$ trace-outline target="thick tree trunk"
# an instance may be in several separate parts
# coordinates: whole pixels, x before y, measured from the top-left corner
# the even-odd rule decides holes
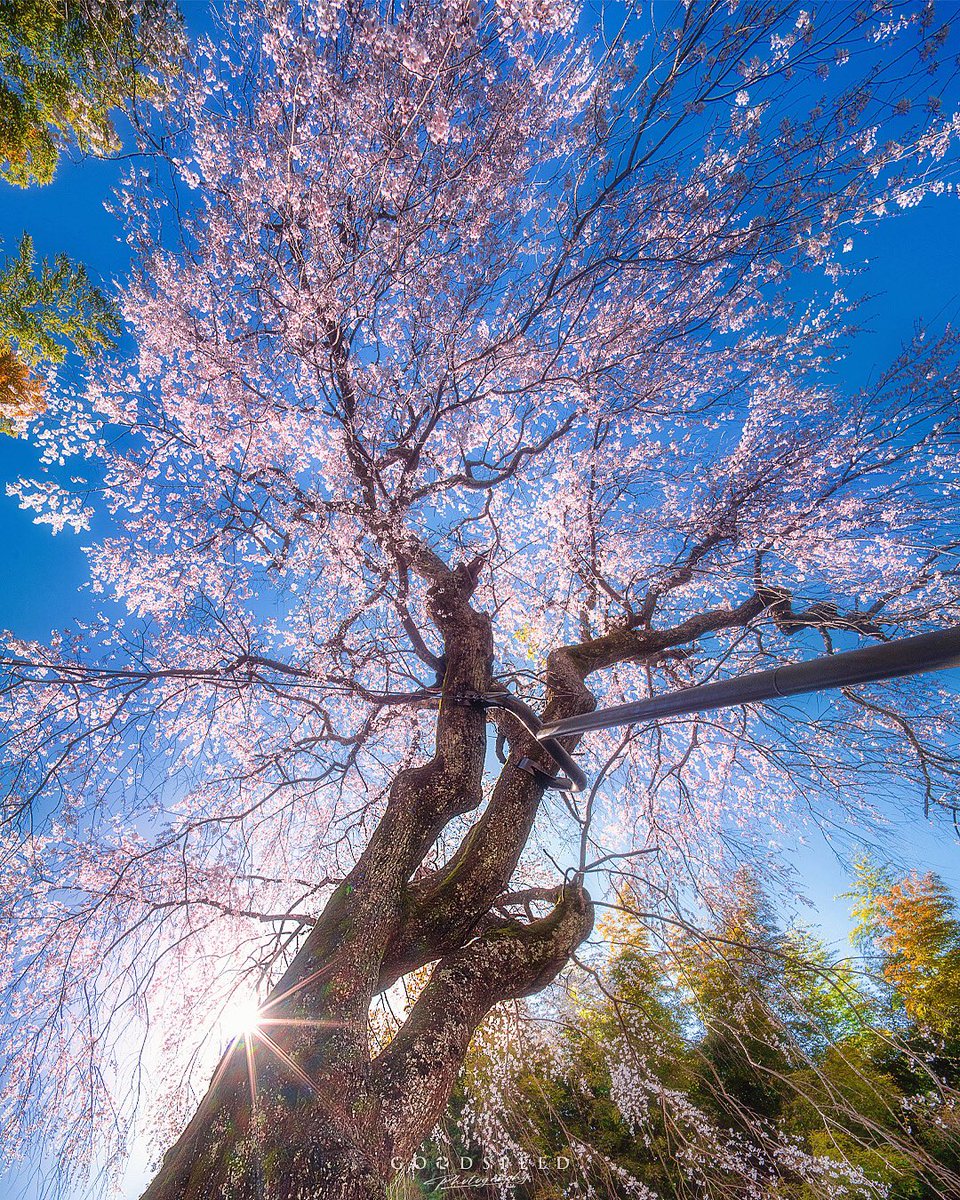
[[[351,1086],[352,1066],[341,1061],[342,1043],[335,1030],[321,1038],[299,1033],[305,1026],[281,1023],[228,1051],[205,1099],[184,1134],[168,1155],[142,1200],[382,1200],[399,1163],[406,1163],[432,1129],[445,1109],[472,1035],[483,1017],[498,1000],[538,991],[554,978],[592,926],[592,906],[582,889],[572,887],[561,894],[551,915],[526,925],[504,921],[437,965],[428,984],[396,1037]]]
[[[512,751],[485,808],[447,863],[419,879],[414,876],[438,834],[452,819],[481,807],[487,719],[476,698],[489,690],[493,652],[490,620],[469,605],[476,575],[473,566],[449,570],[426,550],[414,549],[419,571],[431,580],[428,610],[443,639],[445,662],[433,759],[397,775],[383,818],[350,876],[333,894],[296,957],[261,1010],[265,1021],[249,1046],[230,1050],[192,1121],[168,1155],[142,1200],[382,1200],[397,1164],[408,1162],[443,1114],[472,1034],[495,1003],[538,991],[555,977],[592,928],[592,906],[579,881],[540,895],[554,910],[539,920],[520,921],[504,915],[509,885],[542,798],[542,781],[521,766],[525,758],[551,770],[542,746],[504,717]],[[745,624],[768,606],[769,597],[757,593],[734,608],[708,611],[668,631],[628,628],[550,654],[545,718],[557,719],[591,710],[594,700],[584,681],[591,672],[626,658],[651,658],[711,631]],[[371,999],[404,974],[433,963],[432,977],[391,1044],[372,1058],[367,1025]],[[811,614],[790,611],[791,625],[807,623]]]
[[[519,765],[525,757],[550,766],[541,747],[521,730],[515,730],[511,755],[482,815],[447,864],[414,884],[412,878],[444,825],[481,805],[487,718],[476,697],[489,690],[493,648],[489,618],[468,604],[476,579],[473,566],[450,570],[431,558],[420,566],[433,576],[428,611],[443,638],[446,666],[440,698],[434,756],[427,764],[398,773],[382,820],[347,880],[334,892],[297,955],[261,1009],[262,1022],[252,1036],[228,1050],[194,1118],[166,1157],[144,1200],[382,1200],[398,1166],[409,1160],[442,1117],[474,1031],[495,1003],[537,992],[552,981],[593,926],[593,908],[579,881],[541,894],[553,909],[541,919],[515,920],[504,911],[505,894],[542,797],[542,781]],[[432,976],[393,1041],[372,1057],[367,1023],[372,998],[400,975],[434,962]],[[563,691],[573,704],[554,706],[557,717],[590,705],[591,699],[571,664],[559,663],[554,674],[571,676]]]
[[[322,1107],[306,1104],[276,1118],[272,1114],[241,1134],[228,1128],[212,1126],[203,1141],[190,1147],[192,1159],[184,1172],[180,1161],[167,1158],[143,1200],[176,1197],[180,1200],[347,1200],[384,1200],[392,1171],[388,1162],[371,1158],[368,1147],[347,1145],[325,1123]]]

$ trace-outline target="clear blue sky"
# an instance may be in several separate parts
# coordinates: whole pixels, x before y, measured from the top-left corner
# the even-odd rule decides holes
[[[950,196],[925,204],[881,225],[856,247],[869,260],[861,289],[873,295],[861,314],[868,327],[845,364],[853,388],[895,353],[919,320],[934,326],[960,321],[960,199]],[[24,228],[33,235],[39,253],[51,256],[60,251],[86,263],[92,275],[107,286],[124,277],[128,259],[114,220],[103,207],[122,170],[122,162],[87,160],[80,162],[63,161],[52,186],[24,191],[6,186],[0,187],[0,235],[5,253],[11,252]],[[13,500],[0,494],[0,627],[22,637],[42,639],[92,612],[92,599],[85,589],[87,575],[82,548],[85,537],[67,531],[53,538],[46,526],[36,526]],[[821,842],[804,848],[797,861],[814,908],[806,919],[819,923],[828,938],[841,943],[846,929],[845,904],[835,899],[847,884],[844,873],[828,844]],[[960,848],[945,824],[926,824],[918,807],[916,822],[897,833],[896,850],[903,862],[937,870],[956,889],[960,889]],[[5,481],[34,472],[35,453],[28,442],[0,436],[0,477]],[[211,6],[206,0],[180,0],[191,35],[212,29]],[[39,1200],[41,1190],[23,1177],[0,1183],[0,1200]]]

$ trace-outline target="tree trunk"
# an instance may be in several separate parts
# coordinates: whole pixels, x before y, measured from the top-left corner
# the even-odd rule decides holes
[[[387,1185],[433,1130],[446,1108],[473,1033],[494,1004],[538,991],[552,981],[593,926],[593,906],[579,881],[542,892],[538,898],[554,906],[545,917],[521,920],[508,915],[507,888],[537,811],[546,777],[523,767],[524,760],[550,765],[541,746],[519,727],[511,729],[512,753],[484,811],[447,864],[413,883],[413,876],[446,823],[481,806],[487,718],[478,697],[489,689],[493,649],[489,618],[468,604],[477,577],[472,566],[450,570],[436,562],[429,598],[430,614],[443,637],[445,660],[433,759],[396,775],[384,816],[347,880],[334,892],[294,960],[261,1008],[258,1029],[227,1051],[195,1116],[167,1156],[142,1200],[385,1200]],[[392,1041],[375,1056],[370,1053],[368,1022],[371,1000],[403,974],[434,962],[432,976]],[[573,710],[591,701],[574,671]],[[572,707],[560,704],[552,715],[567,715]]]

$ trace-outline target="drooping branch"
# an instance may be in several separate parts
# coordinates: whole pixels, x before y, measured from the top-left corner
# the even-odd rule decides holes
[[[687,659],[711,675],[744,647],[760,658],[799,630],[875,635],[956,602],[956,587],[916,542],[951,543],[944,498],[954,494],[949,346],[904,358],[898,377],[847,408],[824,373],[849,314],[839,283],[847,232],[945,175],[955,126],[925,106],[939,43],[922,5],[861,14],[853,1],[799,22],[789,5],[678,4],[675,30],[647,30],[641,13],[595,44],[561,29],[566,4],[411,1],[402,5],[237,5],[230,65],[253,47],[257,72],[233,71],[201,49],[156,149],[196,198],[159,222],[155,181],[133,178],[121,201],[138,258],[125,302],[138,360],[103,368],[44,457],[93,456],[116,533],[90,551],[94,585],[138,617],[96,625],[88,642],[7,656],[11,833],[10,907],[42,877],[34,921],[110,926],[105,980],[121,955],[144,962],[143,1010],[155,1031],[178,1010],[152,976],[168,960],[190,970],[262,937],[260,914],[297,914],[299,933],[237,974],[240,990],[281,970],[248,1058],[235,1047],[150,1194],[158,1200],[248,1200],[273,1186],[244,1148],[273,1140],[267,1162],[325,1197],[383,1193],[386,1109],[422,1108],[393,1131],[406,1148],[438,1108],[482,1006],[517,992],[481,984],[513,971],[513,989],[549,980],[587,928],[586,900],[557,899],[554,927],[505,917],[542,803],[550,758],[507,713],[495,719],[508,753],[494,785],[484,792],[488,714],[477,701],[497,679],[528,684],[550,720],[590,710],[601,673],[627,662],[652,692]],[[610,757],[584,810],[567,809],[580,840],[579,871],[616,872],[636,850],[601,846],[588,864],[588,831],[622,776],[651,787],[628,836],[673,835],[689,881],[699,864],[701,823],[683,819],[696,780],[726,812],[726,780],[711,773],[729,746],[787,780],[795,745],[746,712],[739,727],[657,728]],[[378,1093],[367,1030],[371,996],[404,973],[434,963],[434,979],[392,1052],[392,1106]],[[41,1016],[85,999],[90,948],[46,942],[36,980],[64,979]],[[815,321],[792,303],[787,274],[801,260],[834,274]],[[757,543],[776,546],[786,580],[808,579],[816,602],[749,575]],[[42,1059],[11,1071],[2,1111],[49,1093]],[[878,555],[868,590],[831,541],[862,534]],[[68,522],[78,496],[24,483],[23,503]],[[319,914],[290,892],[291,877],[341,882]],[[32,805],[70,832],[15,845]],[[833,786],[854,772],[831,748],[802,760]],[[490,621],[470,600],[481,567],[503,638],[494,664]],[[750,763],[728,790],[752,822]],[[445,1058],[436,1081],[421,1081],[414,1066],[431,1047]],[[226,988],[188,1018],[207,1037]],[[840,597],[869,591],[893,600],[845,613]],[[551,631],[578,625],[580,642],[557,648]],[[165,1072],[171,1092],[191,1081],[189,1065]],[[36,925],[26,924],[11,958],[36,945]],[[659,811],[668,780],[683,802]],[[166,961],[156,929],[177,942]]]

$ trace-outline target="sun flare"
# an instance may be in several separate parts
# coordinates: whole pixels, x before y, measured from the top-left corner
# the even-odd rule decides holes
[[[260,1009],[255,1000],[251,998],[234,1000],[224,1012],[223,1017],[223,1027],[232,1040],[249,1037],[257,1031],[261,1022],[262,1016]]]

